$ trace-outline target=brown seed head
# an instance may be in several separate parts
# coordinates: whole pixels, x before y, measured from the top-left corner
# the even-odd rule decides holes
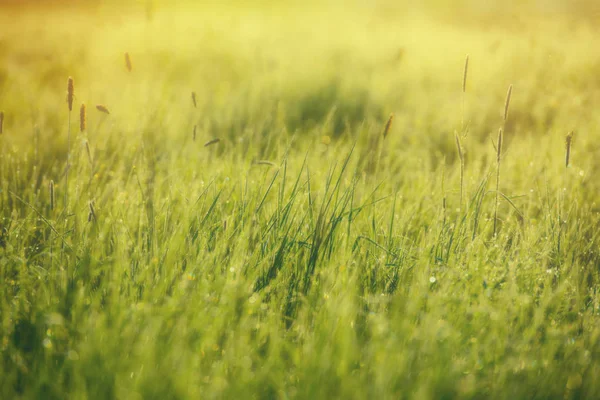
[[[4,113],[5,112],[0,112],[0,134],[4,133],[3,132]]]
[[[394,118],[394,114],[392,113],[389,118],[387,122],[383,133],[383,137],[386,138],[390,130]]]
[[[73,111],[72,110],[74,95],[74,82],[72,77],[68,77],[67,92],[67,99],[69,110],[69,111]]]
[[[574,132],[572,130],[566,137],[566,167],[568,167],[569,166],[571,149]]]
[[[126,52],[125,55],[125,61],[126,67],[129,73],[130,72],[132,71],[132,64],[130,56],[128,52]]]
[[[502,128],[500,128],[498,133],[497,144],[497,163],[499,164],[500,162],[502,150],[503,138],[503,132]]]
[[[80,131],[83,132],[85,131],[86,127],[86,108],[85,104],[81,104],[80,111]]]
[[[506,98],[504,110],[504,121],[506,122],[508,116],[508,112],[511,98],[513,86],[512,83],[509,87]]]
[[[107,107],[103,105],[96,105],[96,108],[97,110],[106,114],[110,114],[110,113]]]
[[[217,143],[221,141],[220,140],[219,138],[214,138],[216,139],[213,139],[209,141],[204,144],[204,147],[207,147]]]

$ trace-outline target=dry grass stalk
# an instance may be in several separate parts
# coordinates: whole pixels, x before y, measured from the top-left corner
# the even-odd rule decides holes
[[[130,72],[132,71],[132,65],[131,58],[128,52],[126,52],[125,55],[125,61],[126,67],[129,73]]]
[[[194,125],[193,134],[193,141],[196,141],[197,127],[198,126]]]
[[[386,138],[391,128],[393,122],[394,116],[393,112],[392,114],[390,114],[389,118],[385,126],[385,128],[383,134],[384,139]]]
[[[4,133],[3,132],[4,115],[4,112],[0,112],[0,134]]]
[[[86,108],[85,104],[81,104],[80,111],[80,131],[83,133],[86,129]]]
[[[110,114],[110,113],[107,107],[103,105],[96,105],[96,108],[97,110],[106,114]]]
[[[193,92],[192,91],[191,96],[194,107],[195,108],[197,108],[197,105],[196,94],[197,93]]]
[[[216,139],[213,139],[209,141],[204,144],[204,147],[207,147],[217,143],[221,141],[220,140],[219,138],[214,138]]]
[[[572,141],[574,133],[572,130],[566,137],[566,167],[568,167],[570,162],[570,158],[572,143]]]

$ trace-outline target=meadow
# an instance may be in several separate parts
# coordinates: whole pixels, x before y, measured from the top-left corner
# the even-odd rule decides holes
[[[272,2],[266,1],[213,3],[172,2],[23,5],[0,5],[0,340],[0,399],[89,399],[370,399],[531,399],[600,397],[600,228],[600,134],[600,33],[585,10],[544,13],[429,10],[388,2]]]

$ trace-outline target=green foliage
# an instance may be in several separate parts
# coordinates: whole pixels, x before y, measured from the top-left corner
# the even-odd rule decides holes
[[[408,19],[400,9],[355,4],[342,8],[331,5],[253,7],[217,5],[182,10],[159,3],[151,18],[133,6],[116,18],[113,6],[36,11],[13,8],[0,15],[0,110],[5,112],[4,132],[0,138],[0,398],[174,398],[597,398],[600,394],[600,258],[598,158],[598,55],[588,49],[598,36],[587,25],[571,26],[562,20],[540,21],[520,30],[439,24],[415,12]],[[75,80],[75,104],[87,104],[87,132],[79,132],[76,112],[72,114],[69,188],[64,187],[69,116],[64,94],[69,75]],[[503,138],[502,171],[496,196],[496,152],[492,141],[502,122],[507,85],[515,84]],[[463,205],[460,201],[460,166],[454,132],[460,135],[465,165]],[[576,131],[569,168],[564,169],[565,133]],[[462,112],[462,69],[466,53],[470,55],[467,91]],[[395,118],[385,141],[381,135],[391,112]],[[131,54],[133,71],[125,69],[124,52]],[[497,236],[493,235],[496,197],[498,204]],[[54,181],[55,207],[51,207],[49,184]],[[94,109],[97,103],[107,106],[110,116]],[[191,102],[191,91],[197,93],[197,108]]]

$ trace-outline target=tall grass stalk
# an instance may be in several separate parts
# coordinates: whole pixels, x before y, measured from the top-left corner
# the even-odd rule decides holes
[[[446,214],[447,204],[445,186],[446,164],[446,158],[444,157],[442,165],[442,176],[441,180],[442,200],[442,204],[443,222],[443,226],[445,226],[446,220]]]
[[[465,164],[464,159],[464,155],[460,138],[459,134],[455,132],[455,138],[460,164],[460,208],[462,211],[463,202],[464,180],[464,169]]]
[[[568,181],[567,174],[567,170],[570,164],[571,158],[572,143],[573,139],[574,132],[572,131],[566,135],[565,140],[565,168],[563,174],[563,182],[562,186],[559,190],[558,197],[558,225],[559,233],[558,231],[557,249],[559,256],[561,251],[563,231],[563,209],[565,202],[565,197],[567,190],[567,185]]]
[[[493,236],[496,237],[497,233],[498,210],[499,202],[499,192],[500,172],[500,168],[502,152],[503,136],[503,131],[500,127],[498,134],[496,146],[497,153],[496,162],[497,160],[496,173],[496,183],[495,200],[494,223],[493,232]]]
[[[467,81],[469,62],[469,55],[467,55],[465,59],[464,69],[463,73],[462,90],[462,95],[461,116],[461,130],[464,135],[465,128],[464,124],[465,104],[465,100]]]
[[[496,146],[497,155],[496,180],[495,202],[494,219],[493,232],[493,236],[496,237],[497,233],[498,210],[499,202],[499,193],[500,169],[500,165],[502,153],[503,136],[506,129],[506,125],[509,113],[510,102],[512,95],[513,85],[511,84],[508,89],[506,97],[504,106],[503,121],[503,127],[499,129]]]
[[[465,59],[464,67],[463,72],[462,87],[461,98],[461,130],[460,134],[455,132],[455,137],[460,164],[460,209],[462,212],[464,193],[464,178],[465,166],[464,153],[462,147],[461,136],[466,139],[466,130],[464,121],[465,107],[465,99],[467,83],[468,72],[469,62],[469,55],[467,55]]]
[[[69,180],[70,158],[71,129],[71,116],[73,107],[74,93],[74,81],[72,77],[69,76],[67,86],[67,100],[69,112],[68,115],[68,127],[67,150],[67,161],[66,166],[64,195],[65,201],[65,210],[68,210],[68,194]]]
[[[51,180],[49,186],[49,193],[50,207],[50,211],[52,211],[54,210],[55,200],[55,195],[54,182],[55,181]]]

